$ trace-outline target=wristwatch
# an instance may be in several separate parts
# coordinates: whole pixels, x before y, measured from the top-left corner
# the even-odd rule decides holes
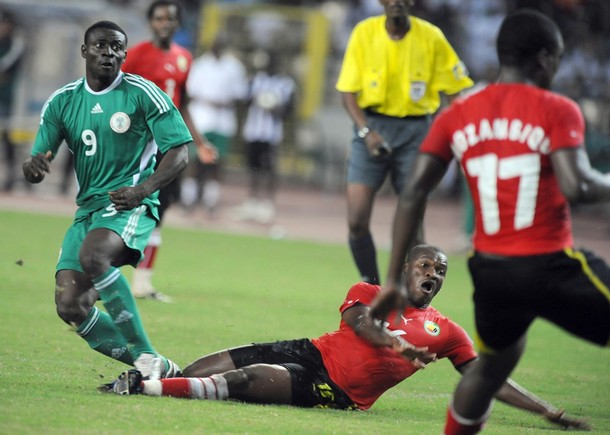
[[[368,126],[365,126],[360,129],[356,133],[359,138],[364,139],[369,134],[370,130]]]

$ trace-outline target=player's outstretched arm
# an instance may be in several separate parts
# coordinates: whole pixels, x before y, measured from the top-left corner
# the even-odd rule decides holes
[[[556,409],[558,410],[545,412],[544,415],[545,419],[552,423],[560,426],[565,429],[571,429],[584,431],[588,431],[593,430],[591,426],[587,421],[583,419],[577,418],[567,415],[563,409]]]
[[[532,393],[509,378],[498,392],[496,398],[510,405],[539,414],[551,423],[558,425],[565,429],[574,429],[587,431],[591,430],[591,426],[583,419],[575,418],[565,414],[565,411],[556,407]]]
[[[576,202],[589,203],[601,202],[610,200],[610,174],[603,174],[592,167],[589,159],[584,148],[570,148],[556,151],[551,154],[551,160],[561,191],[568,200]]]
[[[50,172],[50,162],[52,158],[52,152],[48,150],[45,154],[39,153],[29,158],[23,163],[22,168],[25,177],[28,182],[34,184],[40,183],[45,178],[45,174]]]
[[[197,154],[200,161],[205,164],[211,164],[217,161],[218,157],[218,152],[214,145],[198,132],[193,121],[188,108],[190,97],[185,89],[182,96],[182,103],[179,110],[187,127],[190,132],[197,149]]]
[[[558,425],[565,429],[588,431],[592,429],[590,425],[586,420],[567,415],[563,409],[559,409],[548,402],[542,399],[510,379],[508,379],[496,394],[496,399],[514,407],[538,414],[551,423]],[[458,369],[463,374],[472,364],[476,364],[476,359]]]

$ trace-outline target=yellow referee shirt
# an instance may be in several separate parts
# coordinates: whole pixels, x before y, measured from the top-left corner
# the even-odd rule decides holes
[[[411,28],[402,40],[392,40],[385,29],[386,15],[367,18],[356,25],[349,39],[336,87],[337,91],[356,93],[359,106],[364,109],[370,109],[378,113],[395,117],[416,116],[436,113],[441,103],[439,92],[451,95],[472,86],[473,82],[468,76],[464,66],[440,29],[428,22],[410,15]]]

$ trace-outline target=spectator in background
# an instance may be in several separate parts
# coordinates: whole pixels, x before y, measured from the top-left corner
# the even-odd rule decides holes
[[[374,242],[370,230],[370,222],[375,196],[389,174],[395,192],[399,193],[420,143],[426,135],[433,116],[441,104],[440,91],[452,99],[463,90],[473,85],[457,55],[439,28],[410,14],[413,0],[380,0],[386,14],[365,19],[355,27],[350,37],[336,87],[342,96],[343,104],[354,125],[347,172],[347,200],[350,249],[363,281],[375,284],[380,283]]]
[[[199,160],[206,162],[214,162],[216,150],[198,134],[188,111],[188,95],[186,91],[186,84],[193,58],[187,49],[173,42],[173,38],[181,22],[181,10],[179,4],[172,0],[159,0],[153,2],[148,9],[147,16],[153,36],[152,40],[143,42],[131,48],[122,68],[124,72],[138,74],[152,81],[168,95],[179,110],[193,138],[193,142],[197,148]],[[170,297],[155,289],[152,283],[152,276],[157,252],[161,244],[161,224],[165,211],[180,198],[180,177],[176,177],[173,181],[161,189],[159,196],[160,203],[159,212],[160,218],[144,252],[145,257],[134,272],[132,290],[134,296],[166,302],[171,302]],[[163,155],[159,149],[157,156],[157,167],[161,162]]]
[[[194,208],[201,200],[209,213],[215,212],[221,197],[222,166],[230,151],[230,145],[237,131],[236,103],[245,99],[248,91],[248,82],[246,69],[239,59],[227,50],[227,36],[223,34],[217,36],[212,45],[211,50],[195,60],[187,82],[187,89],[192,99],[189,108],[197,130],[209,140],[218,150],[218,159],[213,163],[204,163],[192,160],[182,184],[182,201],[187,208]]]
[[[278,149],[284,137],[284,122],[294,109],[295,91],[296,86],[293,79],[282,72],[277,54],[260,51],[254,55],[254,63],[258,70],[254,76],[250,88],[248,99],[248,108],[244,123],[242,135],[246,142],[246,161],[250,176],[249,197],[237,210],[236,218],[246,220],[254,220],[260,223],[267,224],[273,222],[275,216],[276,168]]]
[[[20,63],[24,56],[26,47],[24,38],[17,29],[14,15],[6,9],[0,9],[0,127],[1,133],[0,137],[5,155],[6,169],[3,189],[8,192],[13,189],[19,167],[16,164],[16,146],[13,142],[11,137],[10,118],[13,108],[15,90],[17,82]]]

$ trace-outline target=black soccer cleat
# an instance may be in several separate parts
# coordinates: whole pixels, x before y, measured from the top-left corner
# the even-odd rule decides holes
[[[114,382],[101,385],[98,389],[98,391],[122,395],[142,394],[142,376],[141,372],[135,369],[131,369],[123,372]]]

